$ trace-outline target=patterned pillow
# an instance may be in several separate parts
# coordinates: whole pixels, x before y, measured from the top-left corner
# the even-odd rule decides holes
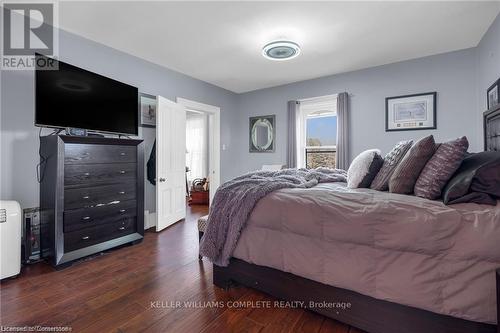
[[[372,150],[367,150],[359,154],[352,162],[347,172],[347,188],[368,188],[376,175],[380,169],[383,163],[383,159],[380,154],[380,150],[376,149],[370,149]]]
[[[414,141],[410,140],[408,141],[401,141],[385,156],[383,164],[381,168],[372,182],[370,188],[375,190],[384,191],[388,190],[389,180],[398,164],[405,155],[412,145]]]
[[[427,163],[419,176],[415,185],[414,191],[415,195],[421,197],[433,200],[439,198],[443,189],[455,172],[460,166],[466,154],[469,144],[467,139],[465,136],[461,138],[441,144],[429,161]]]
[[[393,193],[408,194],[414,193],[413,192],[415,184],[422,170],[428,161],[433,155],[436,149],[436,145],[433,136],[431,135],[419,140],[413,145],[397,166],[389,181],[389,191]]]

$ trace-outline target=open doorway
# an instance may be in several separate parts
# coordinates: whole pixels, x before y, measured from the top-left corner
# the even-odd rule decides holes
[[[213,106],[188,100],[181,98],[177,98],[177,103],[181,104],[186,110],[186,193],[190,205],[209,205],[214,194],[219,185],[220,179],[220,108]]]
[[[209,201],[209,170],[208,166],[209,154],[209,130],[208,126],[209,115],[204,112],[186,109],[186,193],[189,205],[204,205],[208,207]]]

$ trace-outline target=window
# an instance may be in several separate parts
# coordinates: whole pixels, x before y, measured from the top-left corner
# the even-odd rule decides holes
[[[308,114],[306,117],[306,128],[305,163],[307,168],[327,167],[331,168],[335,168],[336,141],[337,129],[337,118],[336,113],[326,110]]]
[[[297,143],[298,155],[297,164],[300,167],[312,168],[323,167],[335,168],[337,132],[337,120],[336,107],[337,97],[334,95],[309,99],[300,101],[300,110],[297,122]]]

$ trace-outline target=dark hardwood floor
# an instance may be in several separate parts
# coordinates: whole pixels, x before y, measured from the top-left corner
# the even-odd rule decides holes
[[[146,232],[144,240],[141,244],[116,249],[83,261],[61,271],[56,271],[44,262],[25,267],[18,278],[2,281],[0,288],[1,326],[70,326],[73,332],[272,332],[314,332],[363,333],[358,330],[306,310],[286,308],[228,307],[229,301],[260,301],[273,299],[262,293],[243,287],[234,287],[227,292],[212,285],[211,262],[198,260],[198,247],[197,218],[208,213],[205,206],[187,207],[188,215],[186,219],[159,233]],[[225,302],[225,307],[207,306],[210,301]]]

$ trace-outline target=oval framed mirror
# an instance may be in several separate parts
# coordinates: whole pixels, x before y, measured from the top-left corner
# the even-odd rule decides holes
[[[274,152],[275,148],[275,115],[266,116],[252,117],[250,119],[249,138],[250,148],[250,152]]]

